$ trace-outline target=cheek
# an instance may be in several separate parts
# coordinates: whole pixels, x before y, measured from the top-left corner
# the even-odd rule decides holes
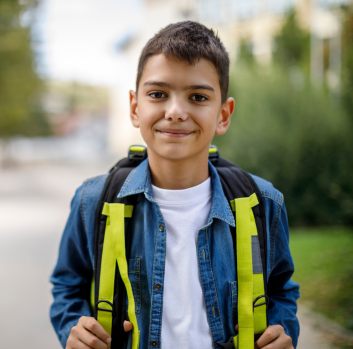
[[[140,122],[144,124],[145,126],[149,126],[152,127],[154,123],[158,121],[160,118],[164,116],[163,108],[156,103],[156,104],[150,103],[152,104],[147,104],[140,107],[140,110],[143,110],[143,113],[140,114]]]
[[[204,110],[202,114],[201,112],[195,120],[196,124],[197,122],[203,130],[203,132],[210,133],[214,132],[217,126],[217,119],[216,114],[214,110],[208,109],[210,110]]]
[[[150,114],[144,113],[144,114],[140,116],[139,120],[140,124],[140,131],[143,138],[146,141],[153,138],[155,133],[155,126],[158,120],[155,116],[155,114]]]

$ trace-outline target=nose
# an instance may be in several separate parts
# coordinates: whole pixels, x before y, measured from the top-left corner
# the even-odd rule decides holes
[[[174,98],[170,99],[169,103],[167,104],[167,108],[165,112],[165,119],[169,120],[170,121],[184,121],[188,118],[188,114],[186,110],[183,105],[182,100],[176,96]]]

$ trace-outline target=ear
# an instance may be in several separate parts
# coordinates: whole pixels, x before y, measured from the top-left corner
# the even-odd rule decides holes
[[[130,103],[130,118],[134,127],[139,128],[139,124],[138,109],[136,92],[135,92],[131,90],[129,91]]]
[[[219,116],[218,122],[215,133],[218,135],[223,135],[227,130],[230,124],[232,114],[233,114],[235,102],[234,104],[234,98],[230,97],[229,97],[223,105]]]

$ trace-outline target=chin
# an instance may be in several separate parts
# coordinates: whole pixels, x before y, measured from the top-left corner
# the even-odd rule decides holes
[[[171,147],[166,145],[162,147],[160,147],[157,151],[150,148],[149,149],[149,155],[160,159],[177,160],[182,160],[187,158],[190,156],[189,152],[185,151],[185,149],[177,149],[177,147]]]
[[[168,152],[160,154],[160,158],[161,157],[165,159],[176,161],[187,159],[190,156],[186,156],[188,155],[181,152],[175,152],[169,153],[171,152]]]

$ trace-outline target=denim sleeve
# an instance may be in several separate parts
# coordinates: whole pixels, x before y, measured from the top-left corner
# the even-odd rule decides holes
[[[62,347],[65,348],[67,339],[71,331],[71,328],[76,325],[81,316],[92,316],[89,303],[91,282],[93,273],[92,266],[88,250],[88,244],[84,221],[80,209],[83,186],[81,186],[76,192],[71,204],[71,211],[65,228],[62,237],[57,264],[50,279],[53,286],[52,292],[54,300],[50,310],[50,317],[54,328],[59,338]]]
[[[275,211],[279,212],[277,219],[272,222],[271,233],[271,271],[268,283],[268,293],[270,298],[269,307],[269,325],[274,325],[279,324],[283,326],[285,333],[292,338],[294,348],[296,348],[299,334],[299,323],[296,315],[297,309],[297,305],[296,301],[299,297],[299,285],[290,279],[294,271],[294,265],[289,246],[289,233],[286,209],[283,202],[282,205]],[[274,206],[279,204],[273,202]]]

